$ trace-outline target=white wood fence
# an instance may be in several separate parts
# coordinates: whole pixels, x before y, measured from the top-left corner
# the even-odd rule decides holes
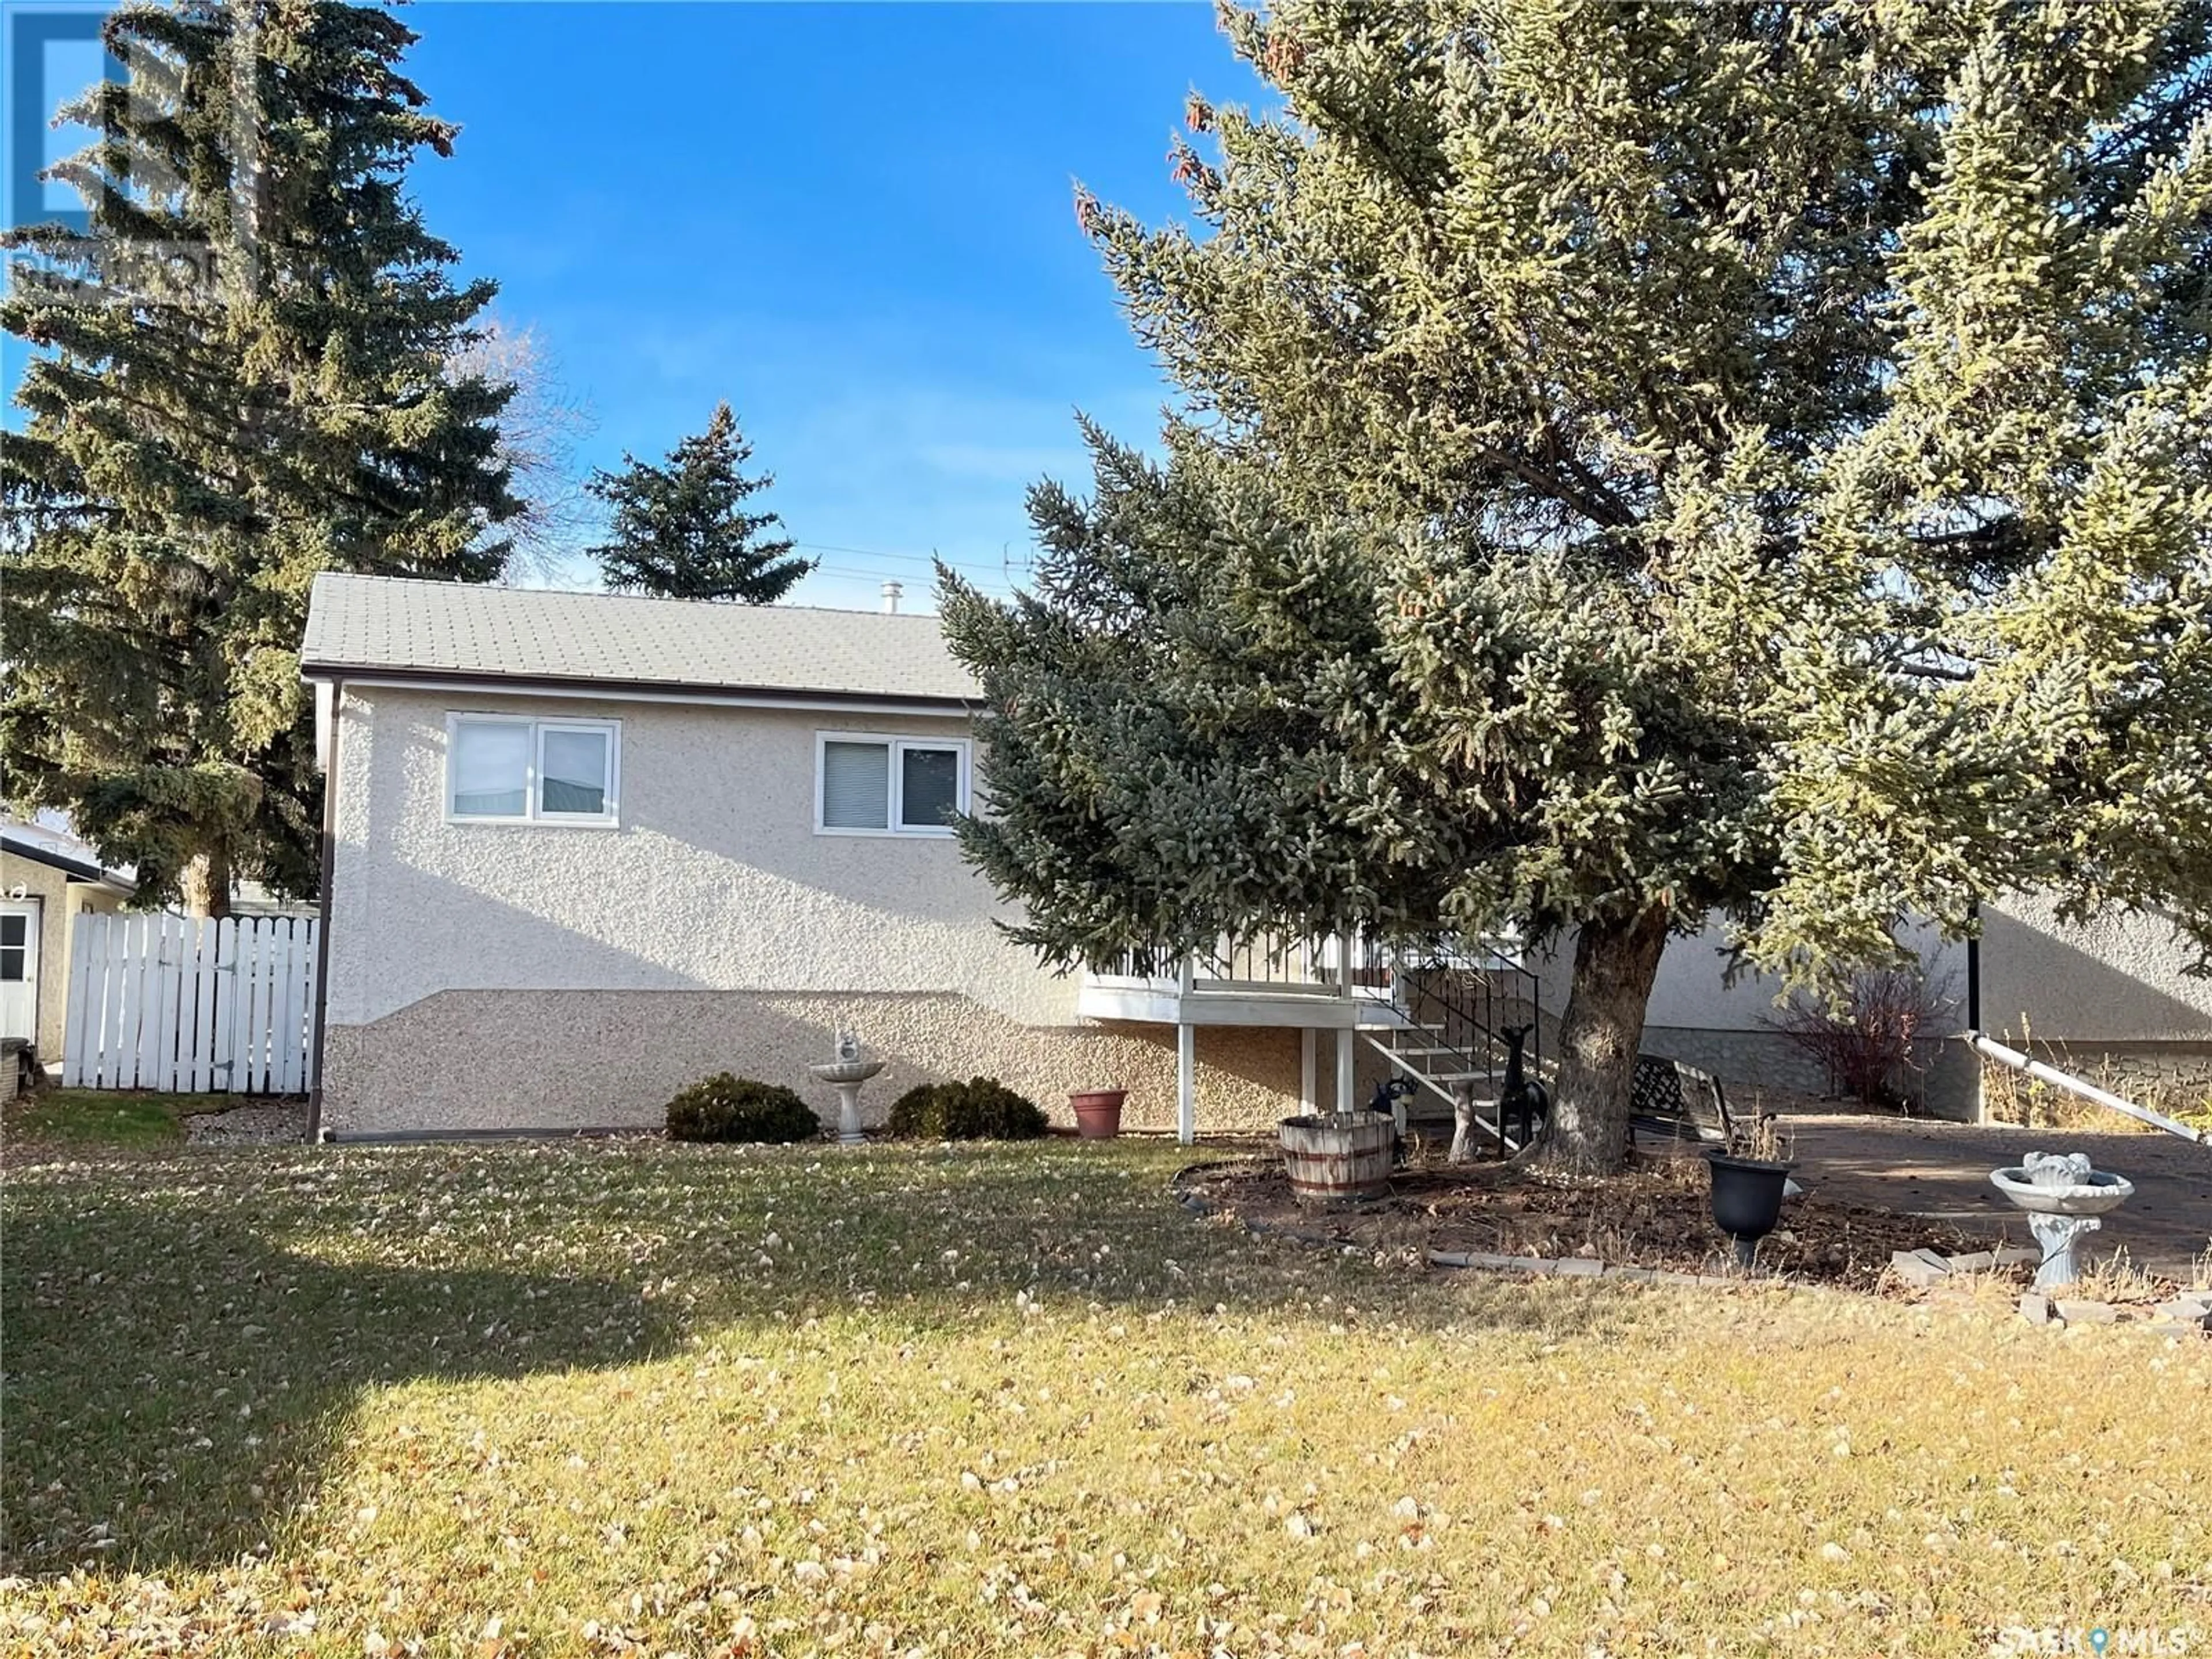
[[[317,922],[310,918],[265,917],[205,921],[160,915],[81,915],[76,919],[66,1012],[63,1080],[65,1086],[196,1092],[299,1093],[312,1086]]]

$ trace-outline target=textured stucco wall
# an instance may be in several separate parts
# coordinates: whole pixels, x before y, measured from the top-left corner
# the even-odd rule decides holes
[[[2040,896],[2016,896],[1985,908],[1982,967],[1984,1025],[1995,1035],[2027,1035],[2077,1048],[2150,1042],[2212,1042],[2212,981],[2187,974],[2191,953],[2167,922],[2155,916],[2112,912],[2076,926],[2059,921],[2055,902]]]
[[[2212,1079],[2212,982],[2187,975],[2188,953],[2169,925],[2154,917],[2114,914],[2077,927],[2062,923],[2047,898],[2015,896],[1984,908],[1981,964],[1983,1024],[1993,1034],[2015,1042],[2030,1030],[2036,1050],[2056,1063],[2087,1076],[2141,1079],[2145,1089]],[[1647,1015],[1646,1049],[1705,1067],[1730,1083],[1820,1093],[1827,1086],[1820,1068],[1762,1023],[1774,1013],[1778,981],[1753,974],[1725,983],[1725,929],[1717,922],[1668,943]],[[1930,1048],[1925,1086],[1927,1109],[1934,1115],[1970,1119],[1978,1115],[1978,1069],[1941,1048]],[[1945,988],[1958,1027],[1966,1022],[1966,951],[1923,927],[1907,933],[1931,978]],[[1563,1012],[1571,975],[1572,935],[1534,959],[1547,1011]]]
[[[1714,919],[1697,933],[1671,938],[1663,955],[1647,1012],[1648,1025],[1673,1031],[1772,1035],[1771,1025],[1782,986],[1778,977],[1750,971],[1728,980],[1727,926]],[[1966,988],[1964,945],[1947,944],[1929,927],[1907,930],[1905,940],[1917,950],[1931,980],[1945,984],[1962,1020]],[[1563,1012],[1571,975],[1575,937],[1571,933],[1530,963],[1538,969],[1546,1008]],[[1675,1056],[1698,1064],[1687,1054]]]
[[[17,854],[0,853],[0,888],[11,891],[21,884],[27,898],[40,899],[37,1031],[34,1039],[40,1063],[52,1066],[61,1063],[64,1042],[69,963],[76,915],[87,912],[111,913],[121,906],[118,896],[86,883],[71,884],[64,871]]]
[[[805,1067],[829,1057],[833,1028],[840,1016],[858,1023],[872,1052],[890,1062],[863,1091],[864,1118],[878,1123],[898,1093],[915,1083],[988,1072],[1034,1098],[1060,1123],[1072,1122],[1065,1096],[1074,1088],[1120,1085],[1131,1091],[1123,1117],[1127,1127],[1172,1128],[1176,1111],[1174,1030],[1132,1024],[1047,1028],[1020,1024],[968,999],[951,994],[818,995],[726,992],[544,990],[440,993],[369,1025],[332,1029],[328,1036],[323,1121],[334,1133],[490,1127],[544,1128],[659,1126],[666,1100],[682,1086],[723,1069],[794,1086],[828,1122],[836,1117],[836,1091],[811,1079]],[[1264,1128],[1297,1109],[1301,1058],[1297,1031],[1223,1026],[1197,1033],[1200,1123],[1209,1131]]]
[[[957,994],[1024,1024],[1073,1024],[1076,983],[1047,974],[993,928],[1004,912],[949,839],[817,836],[811,829],[816,732],[828,729],[964,737],[964,721],[611,702],[477,697],[383,690],[346,696],[339,742],[329,1016],[333,1026],[367,1024],[440,991],[507,989],[867,991]],[[474,710],[620,720],[623,824],[615,830],[445,823],[443,808],[446,714]]]
[[[1064,1119],[1068,1090],[1112,1084],[1131,1088],[1130,1124],[1165,1128],[1175,1121],[1175,1050],[1172,1028],[1079,1023],[1074,980],[1051,975],[994,929],[1005,911],[946,839],[817,836],[811,830],[816,733],[827,730],[964,737],[964,721],[566,700],[489,699],[381,690],[343,700],[338,752],[323,1121],[336,1133],[479,1127],[568,1127],[655,1123],[676,1089],[720,1069],[792,1083],[826,1115],[835,1092],[806,1077],[805,1064],[827,1058],[841,1018],[891,1064],[863,1097],[875,1115],[914,1080],[996,1073]],[[622,826],[613,830],[447,823],[443,810],[447,714],[477,710],[621,720]],[[1297,1109],[1301,1072],[1296,1031],[1223,1030],[1200,1032],[1199,1096],[1204,1127],[1261,1127]]]

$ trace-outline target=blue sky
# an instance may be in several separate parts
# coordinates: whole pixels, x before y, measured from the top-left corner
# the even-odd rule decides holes
[[[463,250],[465,270],[498,278],[501,320],[533,330],[594,422],[579,459],[612,466],[624,450],[656,457],[727,398],[778,485],[767,499],[810,550],[824,564],[793,597],[816,605],[872,605],[884,576],[905,578],[910,603],[925,599],[932,551],[998,584],[1006,563],[1018,574],[1029,540],[1022,494],[1039,475],[1082,476],[1072,414],[1085,408],[1127,436],[1150,440],[1166,390],[1130,336],[1071,209],[1073,179],[1155,222],[1183,210],[1164,157],[1189,87],[1234,100],[1255,92],[1204,4],[542,4],[431,0],[403,14],[422,38],[409,63],[435,111],[463,125],[454,158],[425,157],[410,178],[430,227]]]

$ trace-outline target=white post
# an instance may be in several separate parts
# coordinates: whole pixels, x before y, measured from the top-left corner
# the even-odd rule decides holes
[[[1355,1030],[1352,1024],[1338,1027],[1336,1048],[1335,1109],[1339,1115],[1349,1115],[1355,1110]],[[1338,999],[1349,1005],[1352,996],[1352,935],[1340,926],[1336,935]],[[1347,1012],[1356,1022],[1356,1011],[1347,1008]]]
[[[1177,1025],[1177,1129],[1179,1143],[1188,1146],[1195,1142],[1195,1028],[1186,1018]]]
[[[1317,1034],[1312,1027],[1301,1028],[1301,1064],[1300,1106],[1302,1113],[1313,1115],[1318,1109]]]

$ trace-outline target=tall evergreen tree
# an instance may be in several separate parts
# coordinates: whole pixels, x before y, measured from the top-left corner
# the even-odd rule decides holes
[[[659,466],[625,455],[621,472],[599,471],[587,489],[612,507],[611,542],[594,548],[607,587],[667,598],[769,604],[781,598],[814,567],[814,561],[792,556],[794,541],[763,533],[781,524],[776,514],[746,512],[744,501],[775,482],[771,474],[746,477],[741,470],[752,453],[727,403],[722,403],[703,433],[682,440]]]
[[[33,227],[9,234],[13,280],[0,323],[36,349],[16,394],[28,422],[4,441],[8,531],[0,550],[0,612],[9,672],[0,720],[12,805],[62,808],[107,861],[137,866],[140,894],[220,915],[236,872],[299,895],[314,890],[320,793],[296,656],[310,581],[321,568],[483,581],[501,573],[509,549],[496,527],[517,510],[495,447],[505,387],[447,369],[495,285],[449,280],[455,251],[428,232],[402,181],[418,150],[449,155],[456,127],[423,112],[424,96],[398,70],[414,35],[381,9],[323,1],[182,0],[122,7],[103,27],[128,79],[94,88],[71,112],[101,136],[55,171],[83,197],[89,228]]]
[[[968,852],[1029,917],[1024,937],[1063,963],[1250,927],[1493,930],[1576,939],[1548,1158],[1578,1171],[1618,1168],[1644,1008],[1666,939],[1722,913],[1748,960],[1801,981],[1891,956],[1904,912],[1968,931],[1976,899],[2023,884],[2055,888],[2074,907],[2163,904],[2212,942],[2212,9],[2198,0],[2117,0],[2110,6],[1759,4],[1716,7],[1285,0],[1227,22],[1238,52],[1283,94],[1280,115],[1192,106],[1175,161],[1200,225],[1152,230],[1079,192],[1078,216],[1188,406],[1159,466],[1099,438],[1091,498],[1042,486],[1030,502],[1045,552],[1034,597],[1001,606],[945,578],[947,633],[983,680],[992,812],[963,827]]]

